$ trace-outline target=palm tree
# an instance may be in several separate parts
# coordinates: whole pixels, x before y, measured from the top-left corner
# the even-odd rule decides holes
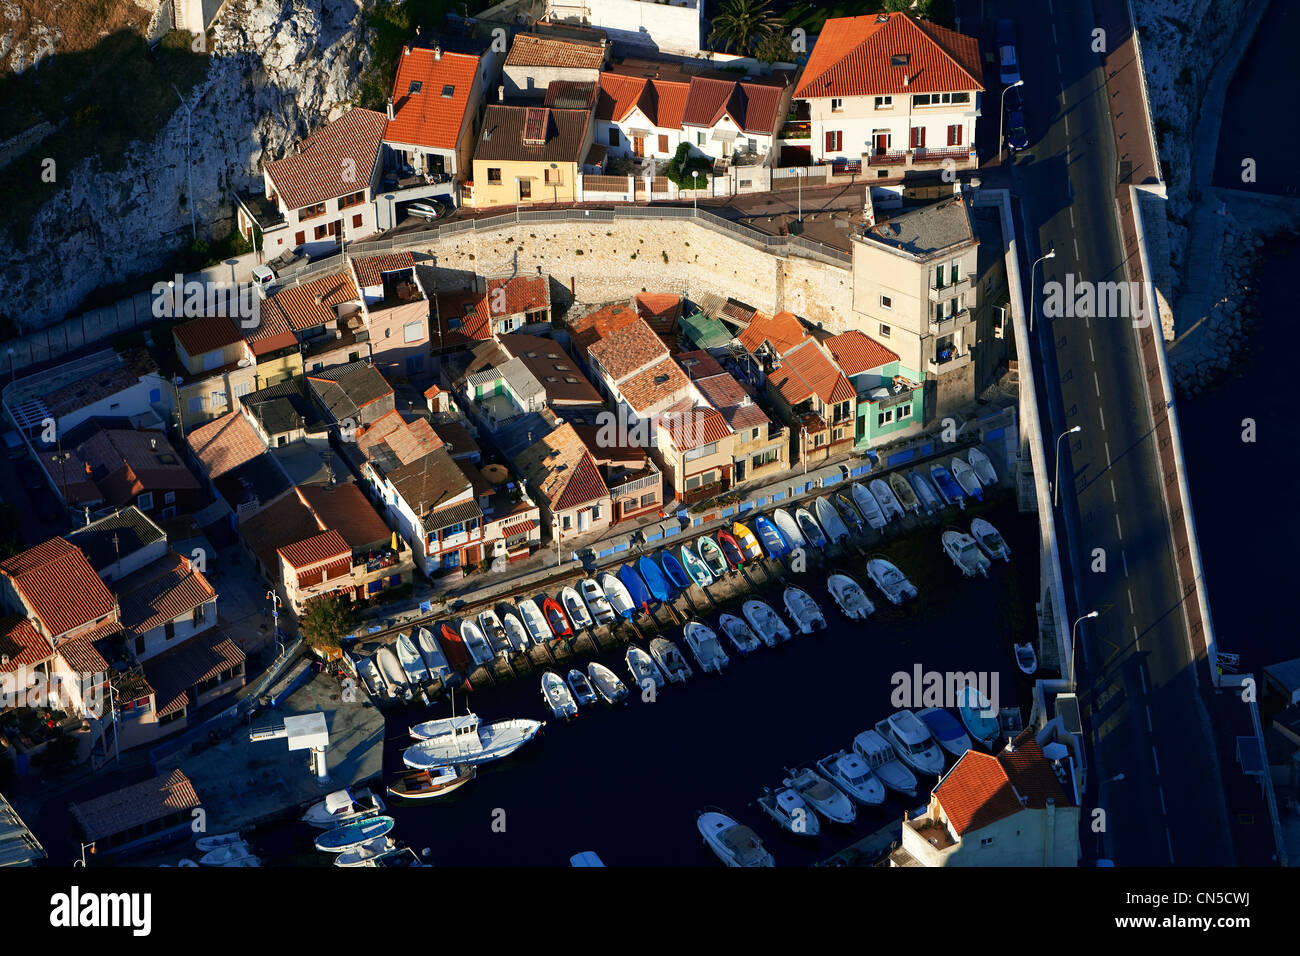
[[[770,11],[771,0],[723,0],[720,12],[712,20],[711,41],[721,43],[723,49],[730,49],[734,46],[736,53],[743,55],[753,55],[765,42],[770,43],[783,27],[782,21]]]

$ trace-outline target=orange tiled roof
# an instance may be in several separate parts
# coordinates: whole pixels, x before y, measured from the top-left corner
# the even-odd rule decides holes
[[[638,317],[636,310],[623,303],[614,303],[574,320],[568,322],[570,336],[579,355],[586,358],[591,346],[617,331],[637,321]]]
[[[402,464],[408,464],[443,446],[443,442],[433,429],[428,420],[422,417],[408,423],[397,410],[386,413],[357,436],[357,444],[360,451],[370,457],[370,450],[381,443],[386,443]]]
[[[250,461],[267,449],[261,438],[239,411],[232,411],[192,431],[186,439],[191,449],[203,465],[209,478],[214,480]]]
[[[455,150],[464,119],[480,58],[476,55],[443,51],[439,59],[431,49],[405,47],[399,60],[392,95],[395,118],[386,124],[382,138],[387,142],[449,150]],[[413,90],[413,84],[419,84],[418,90]]]
[[[516,461],[519,470],[547,501],[552,512],[565,510],[608,497],[609,491],[599,473],[591,453],[570,423],[566,423],[520,453]]]
[[[581,69],[600,69],[605,60],[605,49],[598,45],[530,34],[517,34],[505,61],[505,66],[528,66],[563,67]]]
[[[662,361],[619,384],[619,392],[630,407],[640,413],[648,413],[664,402],[670,400],[680,392],[690,389],[690,381],[671,357],[665,357]]]
[[[297,153],[266,164],[266,171],[284,204],[291,209],[298,209],[367,189],[378,155],[387,122],[386,114],[355,107],[312,134],[299,145]]]
[[[852,376],[899,360],[899,356],[881,343],[877,342],[858,330],[850,330],[844,333],[830,337],[824,343],[845,375]]]
[[[50,643],[34,629],[28,619],[14,615],[0,618],[0,659],[4,659],[0,666],[0,672],[13,672],[19,669],[32,667],[50,658],[53,653]]]
[[[62,537],[54,537],[35,547],[0,562],[0,574],[7,578],[52,639],[115,611],[116,603],[81,551]]]
[[[810,338],[784,354],[780,367],[771,373],[769,380],[792,407],[815,394],[825,404],[832,405],[856,397],[856,392],[842,372],[822,349],[816,341]]]
[[[415,261],[410,251],[383,255],[351,258],[349,261],[358,287],[367,288],[382,286],[382,273],[414,268]]]
[[[288,565],[295,570],[328,561],[331,565],[342,558],[351,559],[351,550],[338,531],[328,530],[291,545],[279,548],[278,552]]]
[[[757,311],[750,320],[748,326],[740,332],[737,338],[746,350],[754,354],[765,341],[773,350],[777,356],[781,356],[808,337],[806,330],[795,315],[787,310],[773,315]]]
[[[715,409],[705,405],[693,406],[689,400],[662,413],[659,420],[660,427],[667,431],[674,445],[679,451],[684,452],[719,441],[731,434],[724,416]]]
[[[615,383],[620,383],[651,363],[657,363],[668,356],[668,349],[644,320],[639,318],[612,332],[600,341],[589,346],[588,353],[601,367]]]
[[[203,316],[183,323],[173,328],[173,335],[191,358],[197,357],[207,352],[221,349],[240,341],[242,337],[242,333],[231,318],[224,316]]]
[[[73,672],[83,675],[108,675],[109,665],[94,647],[89,637],[84,635],[71,640],[64,641],[59,645],[57,652]]]
[[[71,806],[69,810],[80,826],[86,839],[94,841],[193,809],[201,803],[189,778],[177,768],[165,776],[159,776]]]
[[[191,612],[197,607],[216,599],[216,593],[201,572],[192,568],[188,560],[175,552],[169,552],[166,556],[127,579],[125,584],[118,592],[122,610],[122,628],[137,636]]]
[[[1017,738],[1014,751],[1004,751],[995,756],[972,750],[967,752],[933,791],[956,834],[985,827],[1024,808],[1017,795],[1025,797],[1029,807],[1041,809],[1050,796],[1058,806],[1072,805],[1072,801],[1060,784],[1031,733]]]
[[[301,331],[325,324],[338,317],[333,307],[349,302],[356,302],[361,299],[349,273],[340,272],[319,278],[302,286],[287,286],[268,298],[263,305],[262,313],[279,311],[294,330]]]

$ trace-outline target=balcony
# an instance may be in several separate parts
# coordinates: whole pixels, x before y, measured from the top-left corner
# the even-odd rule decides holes
[[[882,166],[904,165],[906,163],[908,154],[906,150],[895,150],[869,154],[867,158],[869,166],[875,167]]]
[[[957,294],[970,291],[972,287],[972,276],[967,274],[954,281],[939,287],[932,286],[929,290],[929,302],[936,303],[948,299]]]
[[[936,336],[949,334],[967,323],[970,319],[969,309],[964,309],[951,316],[939,320],[931,319],[929,323],[929,333]]]
[[[612,497],[632,496],[646,490],[660,487],[661,476],[657,469],[652,466],[642,471],[632,472],[625,475],[622,481],[616,478],[611,480],[608,486]]]
[[[971,151],[969,147],[954,147],[937,149],[918,148],[912,151],[912,165],[938,164],[948,161],[963,162],[969,160]]]
[[[811,123],[807,121],[787,121],[782,129],[778,137],[783,140],[811,140]]]
[[[940,351],[935,358],[929,360],[928,364],[937,374],[944,374],[966,366],[971,363],[971,352],[969,348],[962,352],[958,352],[954,347]]]

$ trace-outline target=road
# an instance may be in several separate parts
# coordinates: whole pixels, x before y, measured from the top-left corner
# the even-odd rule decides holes
[[[1015,17],[1032,149],[1010,166],[1025,234],[1023,269],[1037,315],[1031,336],[1051,433],[1044,436],[1052,462],[1057,435],[1077,425],[1081,430],[1062,441],[1060,530],[1068,543],[1067,594],[1071,621],[1094,609],[1100,616],[1078,623],[1077,675],[1093,748],[1084,816],[1084,858],[1108,857],[1120,865],[1232,865],[1233,853],[1216,750],[1203,690],[1211,682],[1202,649],[1194,647],[1183,619],[1167,507],[1162,497],[1152,412],[1145,393],[1131,310],[1044,319],[1042,291],[1046,282],[1125,282],[1124,253],[1115,201],[1119,162],[1103,57],[1092,50],[1093,4],[1072,0],[1024,0],[1001,4],[1000,15]],[[1092,839],[1092,807],[1106,809],[1105,828]],[[1128,36],[1109,22],[1108,43],[1117,46]],[[1031,264],[1048,249],[1056,252],[1030,275]],[[1125,139],[1124,154],[1133,153],[1133,140]]]

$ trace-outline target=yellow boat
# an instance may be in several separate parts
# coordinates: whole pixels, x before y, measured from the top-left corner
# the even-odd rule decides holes
[[[731,531],[739,543],[747,559],[758,559],[762,557],[762,551],[758,539],[752,531],[740,522],[735,522]]]

